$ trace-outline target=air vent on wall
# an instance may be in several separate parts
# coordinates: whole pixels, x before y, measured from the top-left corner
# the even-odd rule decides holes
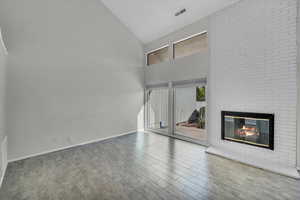
[[[185,7],[184,9],[182,9],[174,14],[176,15],[174,16],[178,16],[186,12],[186,11]]]

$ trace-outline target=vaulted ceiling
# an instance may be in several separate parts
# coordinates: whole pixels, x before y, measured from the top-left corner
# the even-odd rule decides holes
[[[198,20],[240,0],[101,0],[112,12],[116,16],[144,43],[148,43]],[[179,16],[175,17],[174,14],[185,7],[186,12]]]

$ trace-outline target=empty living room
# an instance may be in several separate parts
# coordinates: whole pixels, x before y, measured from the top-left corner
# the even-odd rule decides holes
[[[48,0],[0,0],[0,200],[300,200],[300,0]]]

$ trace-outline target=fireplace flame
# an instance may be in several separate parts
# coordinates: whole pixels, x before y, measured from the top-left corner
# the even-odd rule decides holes
[[[241,129],[237,129],[239,130],[237,131],[239,135],[244,136],[258,136],[259,134],[259,133],[255,127],[247,127],[244,125]]]

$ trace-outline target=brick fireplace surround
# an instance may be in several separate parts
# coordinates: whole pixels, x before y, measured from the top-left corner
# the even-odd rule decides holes
[[[210,65],[208,81],[209,93],[208,133],[210,146],[206,152],[215,154],[296,178],[300,178],[297,168],[297,48],[296,40],[297,30],[297,0],[244,0],[211,16],[209,24],[210,50]],[[275,113],[274,140],[274,151],[253,146],[226,141],[221,139],[221,119],[220,114],[222,110],[238,111],[242,112]]]

